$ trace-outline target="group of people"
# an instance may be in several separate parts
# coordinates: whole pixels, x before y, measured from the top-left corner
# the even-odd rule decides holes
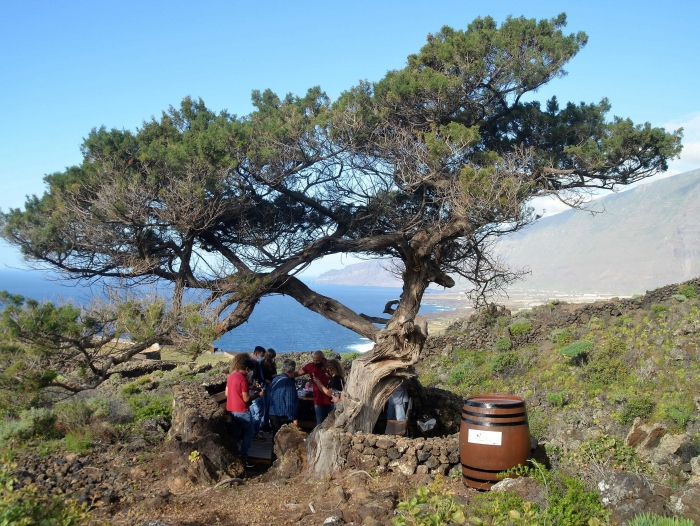
[[[234,447],[238,448],[243,463],[246,468],[254,467],[248,460],[248,454],[253,439],[265,440],[260,431],[268,425],[273,437],[282,426],[289,423],[298,424],[299,404],[295,378],[308,374],[312,381],[314,406],[317,426],[324,421],[342,395],[344,384],[344,369],[338,360],[328,360],[322,351],[313,352],[313,361],[297,370],[295,360],[285,359],[282,364],[282,372],[278,374],[275,360],[276,352],[272,349],[266,350],[258,345],[253,352],[253,357],[245,353],[234,355],[225,391],[227,399],[226,408],[231,414],[231,431]]]

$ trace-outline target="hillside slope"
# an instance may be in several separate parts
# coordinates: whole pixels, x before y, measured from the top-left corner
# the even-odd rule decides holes
[[[542,219],[519,233],[501,241],[497,251],[514,267],[529,267],[532,273],[524,283],[532,288],[627,293],[641,292],[668,283],[684,281],[700,274],[700,169],[654,182],[622,193],[610,195],[598,200],[592,208],[603,213],[592,214],[573,210]]]

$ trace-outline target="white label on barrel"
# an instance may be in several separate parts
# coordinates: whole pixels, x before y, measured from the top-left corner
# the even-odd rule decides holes
[[[488,431],[482,430],[468,429],[468,442],[471,443],[500,446],[502,443],[502,432]]]

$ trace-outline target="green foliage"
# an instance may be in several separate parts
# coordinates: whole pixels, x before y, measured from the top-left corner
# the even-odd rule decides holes
[[[495,346],[496,350],[501,351],[507,351],[511,349],[512,347],[512,343],[510,339],[506,337],[502,337],[504,338],[499,338],[496,342]]]
[[[161,416],[169,421],[172,417],[172,395],[161,395],[145,393],[132,396],[127,399],[134,412],[135,417],[137,421],[147,418],[151,418],[157,416]]]
[[[535,409],[528,412],[528,424],[531,435],[536,438],[539,439],[545,436],[549,423],[549,419],[547,415],[543,410]]]
[[[693,299],[697,297],[697,293],[694,285],[690,284],[686,284],[679,287],[678,292],[683,296],[688,299]]]
[[[85,453],[91,449],[93,444],[92,438],[89,432],[85,430],[77,430],[68,432],[65,436],[65,450],[81,454]]]
[[[447,492],[442,477],[437,476],[431,485],[419,487],[414,495],[405,500],[398,503],[397,508],[399,514],[392,519],[393,526],[448,526],[452,524],[464,524],[466,520],[463,505],[456,502],[453,495]]]
[[[568,461],[578,468],[588,468],[594,466],[600,469],[619,470],[631,472],[646,472],[647,468],[633,447],[626,446],[621,438],[602,434],[586,441],[580,447],[578,451],[570,451],[565,455]]]
[[[496,355],[491,358],[488,363],[488,369],[496,373],[501,373],[518,365],[520,360],[517,352],[504,352]]]
[[[533,329],[532,324],[528,321],[516,321],[509,326],[509,330],[510,334],[516,337],[524,336],[529,333]]]
[[[568,393],[564,391],[562,392],[550,392],[546,394],[546,400],[551,404],[556,407],[560,407],[560,408],[565,406],[568,400]]]
[[[586,341],[579,341],[570,344],[561,349],[561,354],[565,356],[575,363],[581,363],[593,348],[593,343]]]
[[[550,333],[549,338],[552,342],[559,346],[563,346],[567,345],[571,343],[573,338],[572,334],[566,329],[555,329]]]
[[[683,429],[686,425],[694,420],[694,413],[692,409],[685,407],[674,406],[667,409],[667,414],[668,418],[674,422],[679,428]]]
[[[672,295],[672,299],[673,299],[681,303],[682,303],[686,302],[688,298],[684,295],[682,294],[676,294]]]
[[[654,314],[658,316],[664,314],[668,311],[668,306],[661,304],[655,304],[651,306],[651,310]]]
[[[356,358],[362,355],[358,352],[349,352],[351,353],[347,353],[341,354],[341,358],[342,362],[346,363],[351,362]]]
[[[31,408],[20,413],[19,420],[10,420],[0,424],[0,445],[6,445],[7,443],[19,440],[26,440],[35,437],[50,437],[55,436],[56,432],[55,426],[56,420],[56,415],[53,410],[40,408]]]
[[[628,523],[628,526],[694,526],[695,522],[691,519],[672,517],[661,517],[651,513],[643,513],[634,516]]]
[[[535,504],[527,502],[507,492],[486,493],[475,496],[476,507],[469,512],[479,516],[492,516],[492,522],[487,522],[480,519],[474,520],[470,517],[473,524],[480,525],[494,524],[513,525],[549,524],[562,525],[606,524],[609,512],[600,502],[597,493],[586,490],[585,485],[579,480],[569,477],[558,471],[550,471],[534,460],[530,460],[533,466],[519,466],[508,471],[510,475],[531,477],[544,487],[546,492],[547,505],[543,510]]]
[[[5,457],[0,468],[0,526],[88,526],[94,522],[87,509],[87,505],[80,505],[72,499],[67,499],[63,496],[50,496],[33,484],[19,488],[17,481],[10,473],[14,467]]]
[[[599,347],[596,352],[592,353],[589,361],[584,373],[584,377],[596,388],[608,388],[609,386],[622,381],[628,376],[629,371],[620,358],[625,352],[625,347],[622,341],[618,339],[613,339],[601,348]]]
[[[634,397],[629,399],[625,404],[624,408],[621,413],[619,419],[621,423],[626,425],[631,424],[637,416],[643,420],[649,419],[654,409],[654,404],[648,397],[643,396],[641,397]]]
[[[509,325],[511,321],[511,317],[509,316],[498,316],[496,320],[497,326],[501,329],[503,329]]]
[[[121,393],[126,396],[136,394],[141,392],[143,387],[149,384],[151,380],[148,376],[144,376],[134,381],[129,383],[122,387]]]

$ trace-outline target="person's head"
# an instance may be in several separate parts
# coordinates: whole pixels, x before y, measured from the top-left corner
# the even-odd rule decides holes
[[[231,363],[230,372],[231,373],[242,370],[245,361],[251,358],[249,356],[247,353],[238,353],[235,354]]]
[[[257,360],[262,360],[266,352],[264,348],[261,346],[256,346],[254,349],[253,354],[253,358]]]
[[[293,360],[289,359],[285,359],[283,362],[282,367],[282,372],[287,375],[292,376],[296,370],[296,362]]]
[[[272,365],[275,363],[276,353],[275,349],[270,348],[265,352],[264,359],[263,361],[267,364]]]
[[[243,362],[241,370],[240,371],[244,373],[248,374],[252,372],[258,367],[256,361],[250,358],[248,358]]]
[[[336,359],[331,359],[333,360],[328,360],[325,367],[327,372],[330,376],[335,376],[344,377],[344,370],[340,361]]]
[[[319,351],[315,351],[312,355],[312,359],[314,364],[321,367],[325,366],[327,360],[324,353],[322,351],[318,350]]]

